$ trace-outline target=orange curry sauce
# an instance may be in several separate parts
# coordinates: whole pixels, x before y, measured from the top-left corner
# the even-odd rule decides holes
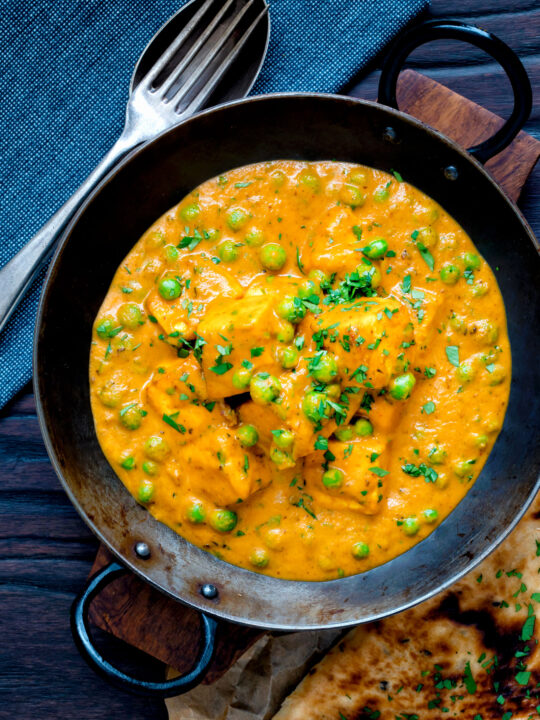
[[[402,180],[401,176],[342,162],[275,161],[239,168],[203,184],[149,228],[120,265],[95,322],[90,355],[91,400],[97,435],[106,457],[125,486],[151,514],[193,543],[227,562],[277,577],[299,580],[325,580],[358,573],[390,560],[427,536],[462,499],[480,472],[502,425],[509,394],[511,359],[503,301],[493,273],[461,227],[435,201]]]

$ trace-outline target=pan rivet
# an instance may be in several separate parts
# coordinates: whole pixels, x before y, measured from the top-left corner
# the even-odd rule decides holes
[[[397,134],[393,127],[388,126],[384,130],[382,135],[383,139],[384,140],[391,143],[395,143],[397,140]]]
[[[201,588],[201,593],[205,598],[210,599],[215,599],[218,595],[218,590],[214,585],[210,584],[204,584]]]
[[[135,552],[138,557],[142,559],[146,559],[150,556],[151,552],[149,547],[147,543],[143,542],[137,542],[135,546]]]
[[[444,170],[444,174],[445,178],[451,181],[455,181],[458,177],[459,174],[457,169],[455,166],[449,165],[451,166],[447,166]]]

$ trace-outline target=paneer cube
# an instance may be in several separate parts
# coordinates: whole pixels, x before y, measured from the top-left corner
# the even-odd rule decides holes
[[[398,284],[392,290],[392,295],[398,299],[406,308],[414,328],[414,348],[411,352],[411,361],[417,363],[425,355],[434,335],[444,319],[442,315],[444,306],[443,302],[444,298],[441,293],[413,286],[408,293],[403,292],[402,284]]]
[[[209,307],[197,331],[205,342],[202,352],[202,366],[210,399],[216,399],[232,396],[246,391],[247,388],[235,387],[233,381],[234,372],[243,367],[242,362],[250,363],[253,374],[263,370],[274,374],[282,368],[271,353],[270,342],[277,320],[274,310],[277,300],[274,295],[267,296],[261,295],[232,300],[228,299],[220,300]]]
[[[305,247],[302,253],[302,261],[307,271],[314,268],[322,270],[329,276],[335,273],[340,280],[357,265],[361,257],[358,251],[364,243],[360,242],[352,227],[357,226],[358,221],[350,207],[342,205],[335,205],[319,218],[317,223],[313,223],[308,246]]]
[[[309,455],[304,460],[304,476],[307,493],[313,497],[315,509],[318,505],[328,509],[357,511],[371,516],[380,511],[384,498],[384,489],[387,472],[384,468],[387,460],[387,446],[383,439],[371,437],[358,439],[349,443],[330,440],[328,449],[336,458],[329,463],[329,469],[338,469],[344,475],[340,486],[327,487],[323,484],[324,466],[325,461],[322,450]]]
[[[351,303],[341,304],[310,318],[311,331],[319,345],[332,352],[339,357],[340,370],[344,378],[357,384],[380,389],[386,386],[396,370],[397,357],[403,354],[403,342],[412,338],[411,319],[404,307],[393,298],[372,297],[360,299]]]
[[[235,430],[223,427],[209,429],[176,451],[174,459],[167,468],[182,492],[200,497],[204,496],[218,507],[233,506],[239,501],[244,501],[255,492],[271,482],[270,470],[267,464],[251,450],[242,447],[238,441]]]
[[[191,434],[203,432],[214,424],[232,425],[237,421],[234,412],[224,403],[205,404],[207,396],[206,387],[199,363],[191,356],[183,360],[178,360],[160,367],[163,372],[156,371],[144,391],[149,405],[155,409],[160,418],[167,417],[185,432],[180,431],[177,436],[174,431],[170,432],[171,424],[164,420],[163,428],[174,438],[176,444],[183,444],[190,441]]]
[[[210,257],[198,255],[181,256],[173,271],[169,271],[163,275],[177,277],[182,285],[182,294],[175,300],[166,300],[160,295],[157,285],[160,280],[156,280],[156,285],[146,298],[145,304],[148,315],[153,316],[167,335],[172,336],[169,341],[175,345],[179,344],[175,338],[180,335],[186,339],[192,339],[209,303],[219,298],[236,298],[241,296],[243,291],[238,281],[225,269],[212,263]]]

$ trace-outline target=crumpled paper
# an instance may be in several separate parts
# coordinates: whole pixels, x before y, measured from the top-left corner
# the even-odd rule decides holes
[[[292,691],[306,673],[344,633],[343,629],[299,632],[275,636],[265,635],[249,648],[221,678],[211,685],[200,685],[189,692],[166,701],[170,720],[269,720],[278,710],[284,697]],[[168,676],[173,677],[178,674],[170,668]]]

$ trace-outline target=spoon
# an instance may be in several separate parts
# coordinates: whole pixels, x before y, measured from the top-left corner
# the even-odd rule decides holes
[[[81,186],[22,249],[0,269],[0,332],[40,270],[50,257],[59,237],[82,202],[118,161],[131,150],[205,107],[246,96],[257,78],[267,51],[270,27],[266,0],[192,0],[175,14],[155,35],[141,54],[132,74],[124,128],[115,144]]]

